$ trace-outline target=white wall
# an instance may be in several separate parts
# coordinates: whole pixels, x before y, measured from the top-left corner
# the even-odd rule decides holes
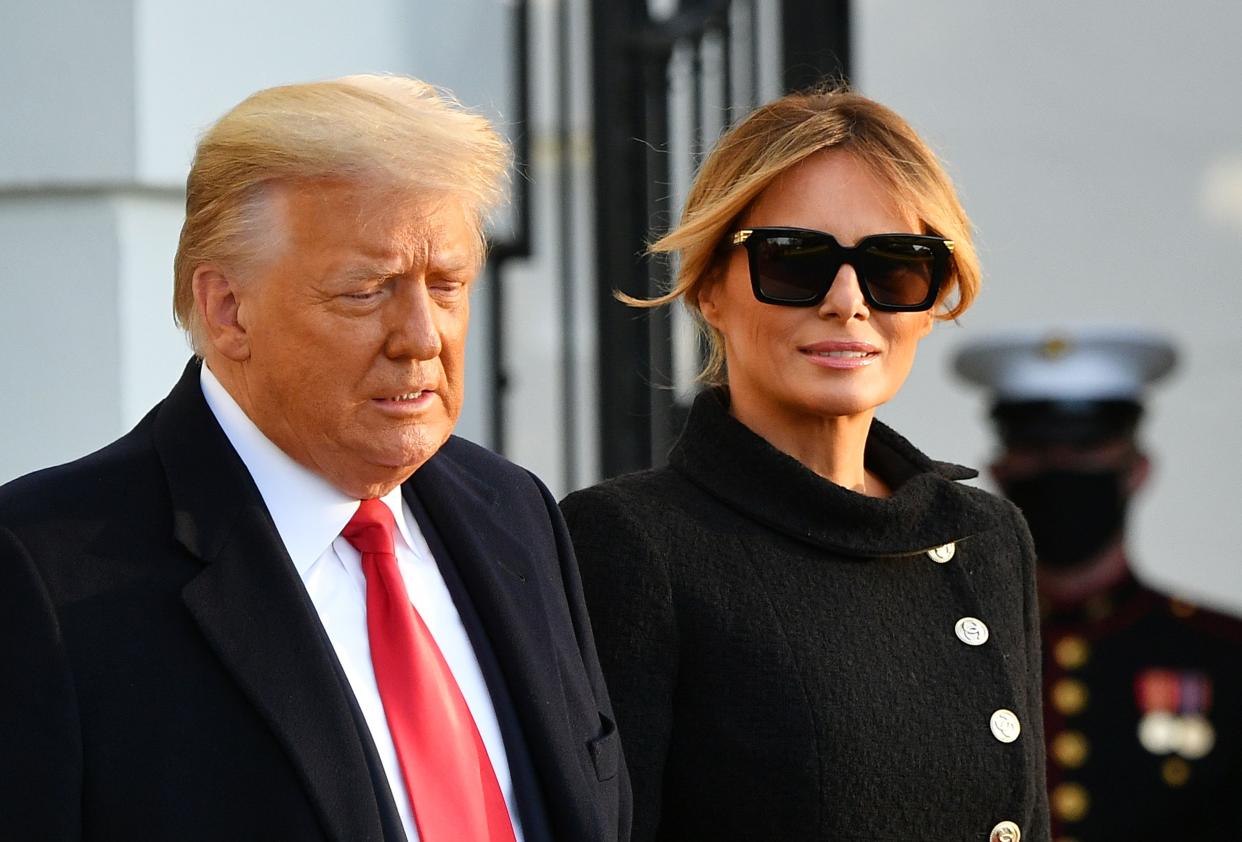
[[[930,4],[877,0],[856,1],[855,81],[864,92],[890,105],[911,120],[946,160],[977,227],[985,271],[984,294],[959,325],[942,324],[925,343],[915,372],[898,400],[880,414],[935,456],[985,466],[992,451],[985,402],[949,376],[949,355],[962,342],[1008,326],[1096,321],[1142,325],[1169,334],[1183,352],[1182,367],[1150,400],[1145,436],[1156,460],[1156,472],[1135,513],[1134,552],[1137,567],[1151,578],[1210,602],[1242,608],[1242,519],[1236,515],[1242,460],[1242,339],[1238,328],[1242,291],[1242,214],[1237,160],[1242,156],[1242,109],[1236,86],[1242,77],[1242,5],[1201,0],[1173,4],[1099,3],[1025,3],[967,0]]]
[[[115,210],[108,199],[90,195],[0,197],[0,393],[3,397],[0,475],[3,479],[88,452],[107,440],[100,431],[120,429],[118,323],[115,281],[118,245],[115,236]]]

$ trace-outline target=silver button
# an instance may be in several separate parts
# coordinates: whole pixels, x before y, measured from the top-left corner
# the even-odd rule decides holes
[[[1004,743],[1011,743],[1018,739],[1021,729],[1020,723],[1017,717],[1012,711],[1005,709],[999,709],[992,714],[990,721],[991,732],[996,739]]]
[[[928,557],[935,562],[943,564],[947,562],[953,558],[955,554],[955,543],[952,542],[933,548],[927,551]]]
[[[963,617],[956,622],[955,632],[960,641],[971,646],[978,646],[986,643],[989,637],[989,631],[986,625],[979,619],[972,617]]]
[[[1019,827],[1016,823],[1006,820],[996,824],[992,830],[989,837],[989,842],[1020,842],[1021,836],[1021,832]]]

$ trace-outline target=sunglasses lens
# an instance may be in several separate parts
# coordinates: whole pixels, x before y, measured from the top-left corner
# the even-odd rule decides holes
[[[827,239],[795,235],[766,236],[759,244],[753,265],[757,271],[757,279],[760,290],[770,300],[788,303],[803,303],[819,301],[836,271],[833,266],[836,249]]]
[[[859,273],[875,302],[883,306],[906,307],[930,306],[932,296],[939,280],[936,276],[942,265],[932,245],[912,238],[876,238],[867,242],[860,258]]]

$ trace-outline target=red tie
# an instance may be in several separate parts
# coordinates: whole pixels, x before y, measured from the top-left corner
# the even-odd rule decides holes
[[[392,512],[381,500],[364,500],[342,534],[360,553],[366,582],[367,621],[371,653],[377,684],[422,842],[511,842],[515,839],[509,815],[487,752],[466,702],[438,646],[410,601],[394,553]]]

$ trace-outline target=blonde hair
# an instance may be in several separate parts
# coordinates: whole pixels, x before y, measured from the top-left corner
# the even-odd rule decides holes
[[[176,322],[188,333],[195,350],[201,352],[202,328],[192,289],[193,271],[206,262],[219,262],[234,268],[247,267],[268,250],[274,236],[266,216],[268,189],[274,185],[323,179],[342,179],[382,187],[458,197],[474,213],[482,248],[482,228],[487,213],[502,201],[510,157],[509,146],[485,118],[466,109],[449,94],[417,79],[399,76],[359,75],[326,81],[275,87],[254,93],[222,117],[201,137],[186,183],[186,215],[174,264],[174,310]]]
[[[679,226],[649,246],[649,254],[676,254],[680,262],[672,288],[665,294],[648,300],[619,295],[629,305],[651,308],[680,300],[691,312],[706,339],[708,355],[699,379],[709,383],[723,382],[725,360],[723,335],[704,320],[698,304],[699,292],[718,278],[729,253],[727,237],[763,191],[787,170],[821,150],[838,149],[851,153],[877,177],[901,212],[917,219],[925,233],[950,239],[955,243],[950,274],[939,295],[937,319],[954,319],[966,311],[976,297],[980,283],[980,268],[972,240],[971,225],[950,180],[934,154],[902,117],[886,107],[842,86],[787,95],[759,108],[722,136],[695,176]]]

